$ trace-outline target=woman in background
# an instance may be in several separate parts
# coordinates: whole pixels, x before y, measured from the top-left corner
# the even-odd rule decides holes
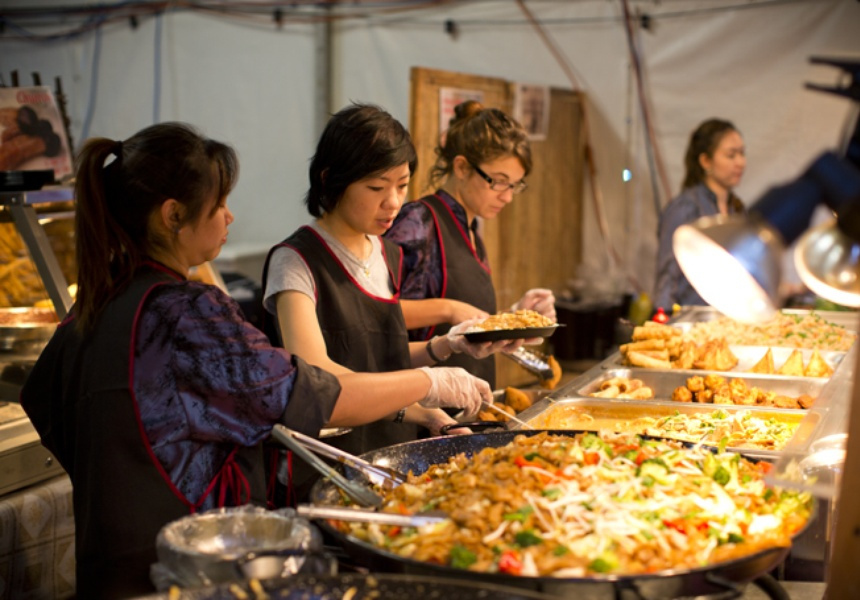
[[[434,309],[432,302],[414,302],[410,300],[439,299],[461,301],[488,315],[497,312],[496,297],[486,250],[478,230],[478,218],[493,219],[526,187],[525,178],[533,166],[527,134],[521,125],[498,109],[486,109],[478,102],[468,101],[457,106],[449,128],[437,149],[437,161],[431,173],[432,182],[443,182],[435,193],[405,205],[385,237],[399,245],[404,253],[403,308],[407,326],[418,331],[411,334],[413,339],[433,340],[433,334],[444,334],[456,323]],[[436,352],[441,364],[460,366],[495,386],[495,365],[493,357],[485,358]],[[549,289],[531,289],[511,309],[532,309],[555,320],[554,296]]]
[[[399,371],[394,373],[332,375],[269,343],[265,335],[245,321],[236,302],[216,287],[187,280],[190,269],[218,256],[234,217],[225,203],[238,175],[238,161],[231,147],[204,137],[185,124],[165,123],[146,128],[123,142],[102,138],[87,140],[76,164],[75,221],[78,294],[76,302],[40,356],[21,392],[21,403],[46,446],[58,459],[73,483],[77,598],[116,599],[153,593],[148,570],[157,561],[155,542],[159,529],[172,520],[214,507],[266,502],[262,443],[277,422],[314,436],[325,426],[352,426],[370,422],[419,401],[430,407],[459,405],[472,414],[493,397],[487,384],[460,371],[445,369]]]
[[[685,167],[686,171],[681,193],[667,204],[660,218],[658,233],[657,273],[654,297],[654,309],[662,307],[667,314],[671,314],[673,305],[702,305],[706,304],[682,273],[675,257],[672,245],[672,236],[679,226],[690,223],[703,216],[736,214],[744,211],[744,206],[732,190],[740,183],[746,164],[745,147],[741,135],[731,122],[718,119],[709,119],[700,124],[692,134],[685,155]]]

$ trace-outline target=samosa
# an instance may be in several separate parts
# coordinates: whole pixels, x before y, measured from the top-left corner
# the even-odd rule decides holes
[[[773,358],[773,354],[771,348],[768,348],[765,354],[748,372],[752,373],[767,374],[773,374],[775,369]]]
[[[777,374],[789,376],[804,376],[804,369],[802,353],[799,349],[794,349],[784,364],[778,369]]]

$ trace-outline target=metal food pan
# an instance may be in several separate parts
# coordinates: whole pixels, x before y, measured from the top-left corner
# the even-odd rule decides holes
[[[653,390],[655,399],[671,401],[672,392],[678,387],[684,387],[688,378],[695,375],[713,374],[713,372],[695,371],[669,371],[640,368],[614,368],[597,371],[589,371],[589,377],[578,378],[576,387],[567,389],[567,394],[587,397],[600,390],[600,386],[604,381],[617,377],[642,380],[643,384]],[[805,394],[816,398],[827,383],[827,378],[788,377],[784,376],[726,372],[719,375],[728,380],[744,379],[749,386],[786,396],[795,397]],[[621,399],[628,402],[631,400]]]
[[[674,371],[688,373],[728,373],[750,375],[760,375],[768,377],[798,379],[795,377],[774,374],[770,375],[748,373],[765,355],[769,348],[772,352],[775,369],[779,369],[786,361],[795,348],[759,346],[743,346],[729,345],[730,350],[738,359],[738,364],[732,369],[728,371],[707,371],[694,369],[686,370],[679,369]],[[835,351],[819,351],[820,356],[835,370],[840,364],[846,353]],[[601,365],[605,368],[627,367],[623,363],[623,357],[620,352],[611,356]],[[808,364],[814,350],[808,349],[798,349],[802,354],[804,366]],[[644,369],[659,372],[663,371],[658,369]],[[825,381],[829,378],[817,378]]]
[[[677,414],[692,415],[706,415],[720,410],[730,413],[747,410],[755,417],[766,419],[775,419],[784,423],[799,425],[794,437],[808,438],[817,424],[820,415],[797,410],[761,409],[732,405],[696,404],[664,402],[571,397],[564,399],[543,399],[518,416],[530,426],[537,429],[553,429],[631,431],[645,433],[644,429],[640,429],[634,421],[645,418],[658,418]],[[776,458],[779,453],[778,449],[770,450],[757,447],[737,446],[732,449],[740,449],[747,453]],[[668,433],[660,433],[665,437],[675,437]],[[686,441],[699,441],[679,436]],[[522,425],[511,428],[519,429]]]
[[[860,314],[856,311],[827,311],[800,309],[783,309],[779,312],[788,315],[806,316],[813,313],[830,323],[843,327],[847,330],[856,333],[860,327]],[[681,312],[671,319],[670,324],[684,328],[688,328],[697,323],[716,320],[725,316],[710,306],[690,306],[682,308]]]

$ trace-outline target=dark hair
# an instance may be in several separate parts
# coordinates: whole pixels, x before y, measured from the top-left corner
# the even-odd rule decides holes
[[[699,161],[699,157],[703,154],[712,157],[723,137],[731,131],[738,131],[731,122],[719,119],[710,119],[703,122],[695,129],[690,138],[684,159],[686,172],[682,186],[682,190],[698,185],[705,180],[705,172]]]
[[[87,141],[77,156],[75,194],[76,208],[75,229],[78,291],[76,301],[76,316],[80,329],[85,330],[91,326],[108,301],[127,285],[144,259],[154,248],[164,248],[168,241],[149,230],[150,215],[167,199],[175,199],[186,208],[182,223],[194,223],[201,215],[214,191],[221,199],[231,191],[238,177],[238,161],[234,150],[225,144],[205,138],[192,127],[181,123],[164,123],[147,127],[123,142],[102,138],[94,138]],[[116,157],[109,164],[104,165],[110,156]]]
[[[513,156],[517,158],[528,176],[532,166],[531,150],[527,132],[519,123],[499,109],[485,108],[477,101],[469,100],[455,106],[455,114],[441,144],[436,149],[437,160],[431,172],[431,181],[438,182],[452,172],[454,159],[459,155],[464,156],[470,163],[476,165],[505,156]]]
[[[331,212],[337,205],[349,185],[355,182],[384,172],[408,162],[410,173],[414,172],[417,162],[417,154],[407,130],[386,111],[377,106],[366,104],[353,104],[332,115],[321,136],[309,169],[310,186],[305,198],[309,213],[315,217],[321,217],[324,212]]]

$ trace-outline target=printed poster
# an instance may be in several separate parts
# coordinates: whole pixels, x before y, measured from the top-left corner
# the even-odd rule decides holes
[[[72,163],[70,150],[62,119],[53,94],[49,87],[35,86],[34,87],[0,88],[0,171],[54,170],[54,179],[58,181],[72,173]]]

